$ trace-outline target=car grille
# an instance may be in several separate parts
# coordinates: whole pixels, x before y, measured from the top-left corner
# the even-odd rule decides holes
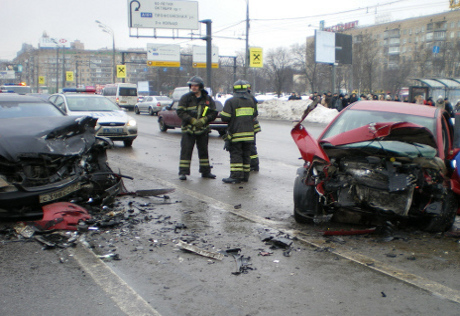
[[[21,157],[19,163],[14,163],[1,159],[0,162],[0,173],[5,180],[11,183],[15,183],[25,188],[31,189],[34,187],[48,185],[59,182],[69,177],[76,175],[78,171],[76,169],[77,162],[74,157],[71,158],[59,156],[44,155],[40,157]]]
[[[105,122],[103,123],[99,123],[99,125],[104,126],[123,126],[126,124],[122,122],[118,123],[110,122],[105,123]]]

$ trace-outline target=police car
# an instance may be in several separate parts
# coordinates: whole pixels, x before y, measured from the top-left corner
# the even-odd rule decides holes
[[[114,141],[122,141],[126,147],[130,147],[137,136],[137,125],[136,121],[117,105],[108,99],[101,95],[94,94],[95,90],[69,88],[65,88],[62,93],[54,94],[49,97],[49,101],[53,103],[65,113],[71,116],[81,116],[86,115],[98,118],[96,129],[97,135],[109,138]]]

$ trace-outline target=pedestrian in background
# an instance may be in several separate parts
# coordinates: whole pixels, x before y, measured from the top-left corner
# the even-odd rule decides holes
[[[449,114],[451,118],[454,118],[455,117],[455,113],[452,105],[448,98],[446,97],[445,99],[444,97],[445,109]]]
[[[179,170],[179,180],[187,180],[186,176],[190,174],[190,167],[193,150],[196,143],[199,159],[199,171],[203,178],[215,179],[217,177],[210,172],[210,166],[208,154],[208,148],[209,122],[215,120],[217,116],[215,102],[204,88],[204,81],[199,77],[194,75],[187,83],[191,91],[183,95],[180,100],[177,110],[177,114],[181,118],[182,122],[181,130],[182,130],[181,146]]]
[[[256,105],[253,100],[252,96],[248,92],[248,87],[244,80],[237,80],[233,86],[233,97],[226,100],[222,112],[220,113],[222,121],[228,122],[227,134],[225,140],[225,144],[224,148],[230,152],[230,176],[221,180],[225,183],[239,183],[243,181],[247,182],[249,179],[251,158],[250,160],[251,148],[254,141],[254,119],[258,116]]]

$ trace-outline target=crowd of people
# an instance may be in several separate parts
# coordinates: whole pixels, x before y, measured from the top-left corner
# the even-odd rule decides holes
[[[336,93],[326,92],[321,95],[315,92],[309,96],[311,100],[315,100],[316,98],[320,98],[320,102],[324,107],[331,108],[341,111],[350,104],[351,104],[357,101],[367,100],[378,101],[384,101],[409,102],[408,96],[401,100],[397,94],[394,98],[391,94],[382,95],[384,94],[361,94],[358,96],[355,92],[350,95],[341,93],[340,94]],[[431,96],[426,99],[421,95],[417,95],[412,102],[413,103],[431,106],[435,106],[444,109],[454,118],[455,113],[460,112],[460,99],[454,107],[447,97],[439,96],[435,102]]]

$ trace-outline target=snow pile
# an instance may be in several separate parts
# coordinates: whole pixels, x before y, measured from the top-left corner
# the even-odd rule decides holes
[[[272,99],[258,104],[259,117],[264,118],[268,118],[288,120],[299,120],[305,110],[312,101],[310,100],[301,100],[285,101],[277,99]],[[304,121],[320,123],[328,123],[338,114],[338,110],[326,108],[319,104],[308,116]]]

